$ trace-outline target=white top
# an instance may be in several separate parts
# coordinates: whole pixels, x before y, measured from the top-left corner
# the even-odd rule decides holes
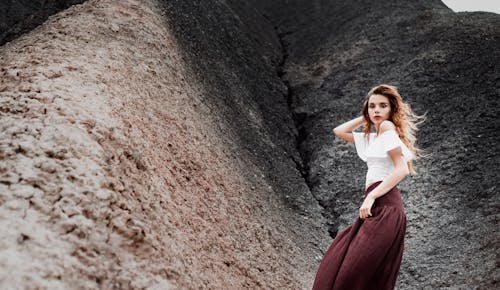
[[[366,140],[364,132],[353,132],[355,146],[358,155],[363,161],[367,162],[368,170],[366,176],[366,185],[367,187],[374,182],[382,180],[391,173],[394,167],[392,160],[387,152],[398,147],[401,147],[404,161],[407,162],[413,158],[413,154],[401,140],[395,130],[387,130],[376,137],[376,133],[369,133],[369,140]]]

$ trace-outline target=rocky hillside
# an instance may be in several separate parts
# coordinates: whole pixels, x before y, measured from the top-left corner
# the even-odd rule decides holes
[[[20,35],[33,29],[45,21],[51,15],[59,11],[66,9],[72,5],[84,2],[86,0],[18,0],[14,1],[0,1],[0,45],[12,40]]]
[[[325,222],[299,170],[300,158],[295,145],[295,128],[286,103],[286,89],[276,72],[281,59],[281,48],[269,23],[254,9],[238,3],[187,3],[183,1],[96,1],[86,2],[52,16],[40,27],[0,47],[1,80],[0,85],[0,222],[4,230],[0,242],[1,288],[100,289],[235,289],[250,288],[305,289],[310,286],[321,252],[330,240],[321,227]]]
[[[408,217],[408,230],[398,289],[498,289],[500,236],[498,230],[500,199],[496,170],[499,163],[499,126],[500,16],[492,13],[454,13],[438,0],[361,1],[241,1],[91,0],[53,15],[42,25],[28,33],[8,27],[31,27],[32,19],[39,19],[81,1],[40,1],[46,6],[30,6],[21,1],[0,8],[13,18],[4,18],[0,33],[12,35],[0,49],[0,222],[4,231],[0,243],[0,288],[241,289],[310,289],[320,257],[337,232],[354,220],[363,194],[365,167],[352,146],[334,138],[331,128],[360,114],[361,101],[370,88],[381,83],[395,84],[417,113],[428,115],[418,134],[418,143],[428,155],[414,164],[418,173],[400,185]]]
[[[427,113],[427,119],[418,133],[418,143],[429,155],[415,163],[418,175],[408,178],[400,185],[409,221],[405,252],[397,289],[497,289],[500,277],[499,264],[500,235],[498,231],[500,196],[500,186],[496,169],[500,163],[499,137],[500,123],[497,117],[500,112],[500,15],[486,12],[454,13],[438,0],[416,1],[291,1],[261,1],[260,8],[278,29],[287,54],[283,78],[291,88],[290,102],[300,133],[300,147],[307,169],[307,180],[315,196],[324,207],[324,214],[328,220],[328,229],[333,236],[353,219],[361,202],[366,165],[358,158],[353,147],[332,136],[331,129],[337,125],[360,115],[362,100],[370,88],[381,83],[388,83],[398,86],[403,96],[418,114]]]

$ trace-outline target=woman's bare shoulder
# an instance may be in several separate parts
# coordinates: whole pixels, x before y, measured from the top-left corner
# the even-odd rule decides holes
[[[380,125],[380,132],[378,133],[383,133],[383,132],[392,130],[396,130],[396,127],[392,121],[388,120],[384,120]]]

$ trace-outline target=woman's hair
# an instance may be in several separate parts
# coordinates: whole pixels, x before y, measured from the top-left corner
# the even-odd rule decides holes
[[[375,87],[370,90],[364,100],[362,108],[362,113],[365,119],[364,130],[365,134],[369,134],[371,131],[372,124],[369,117],[368,110],[369,100],[372,95],[383,95],[389,99],[391,111],[390,113],[389,120],[393,122],[396,127],[396,131],[403,142],[414,155],[414,160],[424,156],[423,151],[415,145],[416,140],[415,133],[418,130],[417,125],[418,125],[425,121],[425,115],[416,115],[412,110],[409,104],[404,103],[396,87],[385,84],[380,85]],[[411,161],[408,161],[408,167],[411,174],[416,174]]]

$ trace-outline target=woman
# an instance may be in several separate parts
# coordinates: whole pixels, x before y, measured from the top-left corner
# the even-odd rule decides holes
[[[422,117],[415,115],[408,104],[404,103],[400,95],[395,87],[383,84],[371,89],[364,101],[361,116],[336,127],[333,131],[336,136],[354,144],[358,155],[368,166],[365,188],[365,198],[359,210],[359,216],[354,224],[339,233],[325,254],[317,272],[313,289],[358,290],[381,290],[394,288],[402,259],[406,220],[400,193],[396,186],[410,173],[415,174],[411,161],[420,155],[420,150],[415,147],[415,139],[416,121]],[[364,133],[352,132],[361,125],[364,125]],[[370,133],[373,126],[376,133]]]

